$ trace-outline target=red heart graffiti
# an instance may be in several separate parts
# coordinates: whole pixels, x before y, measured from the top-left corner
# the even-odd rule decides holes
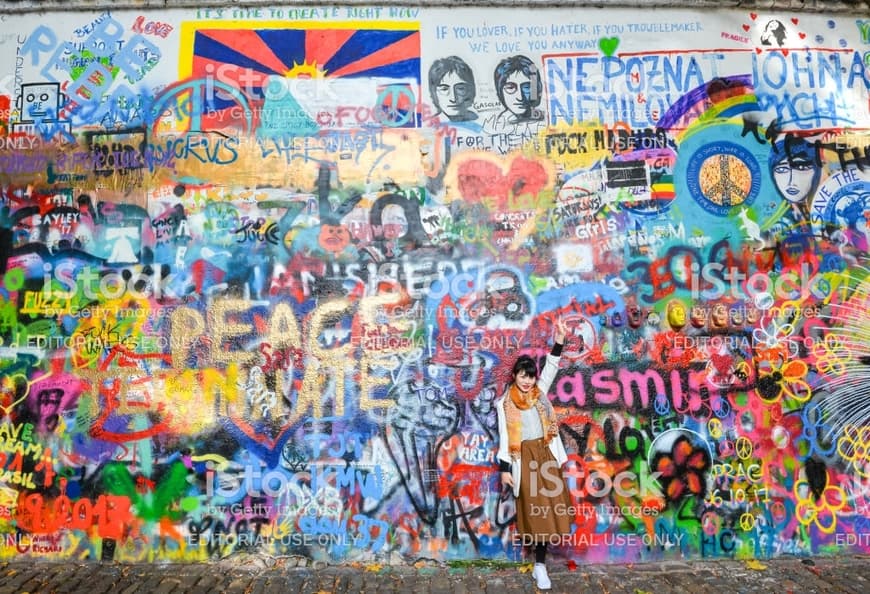
[[[470,159],[462,163],[458,169],[458,190],[467,201],[480,201],[488,196],[497,198],[499,207],[504,208],[510,195],[530,194],[535,197],[546,187],[548,179],[547,173],[539,162],[522,157],[518,157],[513,160],[507,173],[503,175],[501,167],[490,160],[480,159]]]
[[[763,51],[762,50],[761,48],[756,48],[756,53],[759,54]]]
[[[783,56],[787,56],[789,52],[789,50],[784,48],[780,50],[782,51]]]
[[[802,32],[800,32],[799,35],[800,38],[803,39],[806,37],[806,33]]]
[[[757,14],[755,13],[750,13],[750,17],[753,21],[756,20],[757,16]]]
[[[799,19],[795,17],[796,18],[792,18],[791,21],[794,25],[797,25],[799,23]]]
[[[751,29],[751,26],[749,25],[744,24],[743,26],[743,30],[747,32]]]

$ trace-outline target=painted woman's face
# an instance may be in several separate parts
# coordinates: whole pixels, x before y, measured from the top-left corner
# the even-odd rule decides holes
[[[448,72],[441,80],[436,88],[437,102],[440,109],[448,118],[462,117],[469,109],[474,90],[472,85],[454,72]]]
[[[773,177],[778,191],[787,201],[794,204],[803,203],[808,197],[813,187],[816,176],[816,164],[810,159],[803,156],[795,156],[790,161],[787,157],[775,164],[773,168]]]
[[[531,105],[532,83],[530,77],[521,72],[520,70],[508,76],[503,87],[503,95],[505,107],[514,114],[519,116],[523,116],[527,114]]]
[[[388,240],[396,239],[405,235],[408,230],[408,222],[403,209],[397,205],[391,204],[385,208],[382,215],[383,231],[384,238]]]

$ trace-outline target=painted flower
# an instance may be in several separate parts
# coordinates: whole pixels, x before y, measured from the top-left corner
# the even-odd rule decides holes
[[[792,337],[794,330],[794,325],[788,322],[783,322],[774,318],[767,324],[753,329],[753,342],[758,358],[764,360],[771,360],[777,358],[783,360],[789,357],[798,355],[798,348]]]
[[[843,374],[846,368],[846,364],[851,360],[851,351],[840,334],[830,333],[825,336],[824,340],[814,343],[812,351],[816,359],[816,367],[818,371],[825,374],[838,376]]]
[[[808,375],[808,365],[803,360],[794,360],[777,364],[770,362],[764,362],[759,365],[759,378],[756,388],[757,396],[768,403],[778,402],[784,396],[802,403],[807,401],[812,394],[812,390],[804,378]]]
[[[802,461],[810,459],[815,453],[823,457],[831,456],[836,450],[837,444],[828,438],[834,434],[834,427],[827,422],[821,403],[817,401],[809,404],[800,410],[801,429],[800,434],[795,441],[796,449]]]
[[[687,495],[703,496],[706,490],[706,473],[710,466],[710,460],[708,452],[702,448],[696,448],[687,437],[681,436],[676,440],[670,453],[660,453],[656,455],[652,466],[654,471],[660,473],[658,481],[663,485],[665,496],[672,501],[676,501]]]
[[[837,513],[845,507],[847,499],[844,491],[840,486],[826,484],[819,497],[815,499],[808,480],[800,480],[795,485],[796,504],[795,511],[796,516],[801,523],[807,526],[814,524],[823,534],[831,534],[835,531],[837,522]]]
[[[837,439],[837,451],[844,460],[851,462],[857,473],[865,478],[870,476],[870,427],[866,426],[857,426],[853,424],[848,424],[844,426],[842,435]]]

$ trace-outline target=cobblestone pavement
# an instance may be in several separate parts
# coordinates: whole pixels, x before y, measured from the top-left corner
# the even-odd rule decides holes
[[[0,561],[0,593],[67,593],[76,592],[124,594],[209,593],[213,592],[242,594],[390,593],[462,594],[487,593],[507,594],[536,592],[528,566],[498,567],[475,566],[457,567],[419,563],[414,566],[330,565],[293,558],[233,560],[207,564],[130,564],[73,562],[67,563]],[[796,593],[870,592],[870,556],[838,556],[809,558],[781,558],[762,562],[726,560],[687,562],[668,562],[628,565],[599,565],[579,566],[573,571],[564,565],[549,563],[554,593],[660,594],[673,592],[704,593]]]

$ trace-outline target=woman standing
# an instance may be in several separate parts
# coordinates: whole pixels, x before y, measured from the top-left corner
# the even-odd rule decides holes
[[[533,574],[537,587],[543,590],[550,589],[551,585],[545,563],[548,542],[561,542],[564,536],[569,535],[574,517],[570,495],[563,478],[561,467],[567,460],[567,454],[559,434],[555,412],[546,394],[556,375],[567,328],[560,318],[556,323],[555,343],[539,376],[535,360],[526,355],[520,356],[513,366],[512,375],[513,380],[506,392],[496,403],[499,432],[498,456],[502,485],[512,488],[517,501],[517,533],[522,537],[522,544],[534,544],[535,562]]]

